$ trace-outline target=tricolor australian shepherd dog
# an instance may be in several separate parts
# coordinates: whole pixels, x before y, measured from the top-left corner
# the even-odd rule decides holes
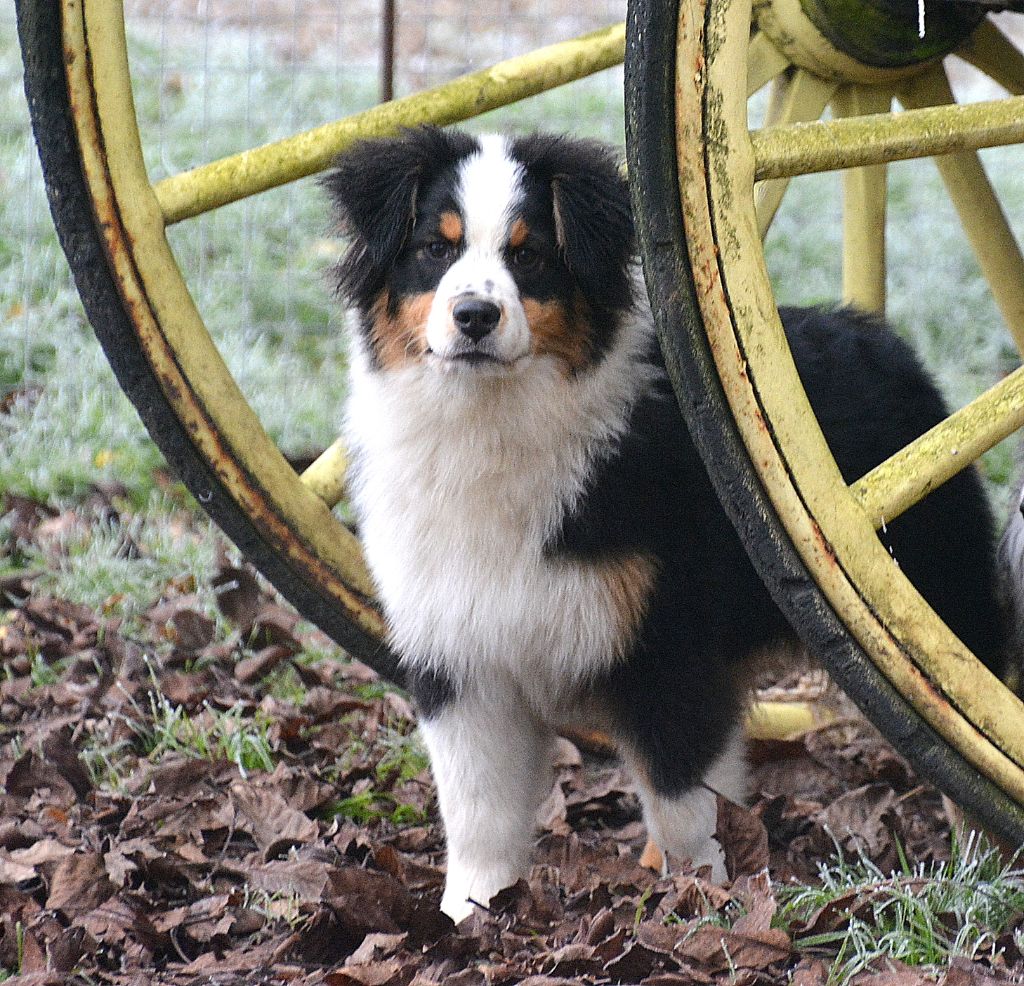
[[[613,152],[598,144],[555,136],[502,137],[426,128],[353,146],[324,180],[352,243],[337,272],[341,291],[355,310],[346,434],[352,458],[350,492],[369,566],[418,707],[438,791],[449,851],[442,909],[458,921],[528,869],[536,810],[549,791],[552,740],[563,727],[599,728],[614,737],[633,772],[649,833],[669,860],[708,864],[722,876],[714,791],[738,801],[745,797],[744,743],[739,725],[749,659],[793,640],[793,633],[765,590],[719,503],[680,420],[653,335],[651,315],[638,278],[628,191]],[[835,456],[849,481],[945,416],[943,401],[905,344],[880,323],[847,311],[789,310],[782,313],[799,370]],[[978,477],[968,470],[889,528],[883,535],[895,559],[963,640],[998,671],[1001,643],[994,595],[993,526]]]

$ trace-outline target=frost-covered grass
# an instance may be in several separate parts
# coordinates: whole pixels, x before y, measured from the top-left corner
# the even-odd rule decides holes
[[[783,885],[775,888],[782,905],[777,922],[791,930],[811,925],[811,933],[796,933],[795,944],[802,950],[831,957],[830,983],[840,986],[868,968],[881,972],[890,960],[937,973],[955,957],[996,962],[1009,941],[1019,948],[1019,931],[1005,933],[1018,922],[1024,907],[1024,874],[1017,860],[1008,862],[973,831],[961,843],[954,837],[950,860],[928,866],[904,866],[900,872],[884,873],[865,856],[848,861],[840,856],[820,866],[818,883],[811,886]],[[813,931],[816,921],[827,926],[827,930]],[[822,914],[829,914],[829,920],[821,922]]]
[[[85,510],[60,516],[61,527],[49,537],[40,537],[24,548],[19,560],[20,566],[39,573],[34,590],[108,614],[131,618],[141,613],[173,588],[194,593],[210,617],[219,616],[211,583],[223,539],[211,521],[199,521],[156,493],[142,511],[115,520]]]

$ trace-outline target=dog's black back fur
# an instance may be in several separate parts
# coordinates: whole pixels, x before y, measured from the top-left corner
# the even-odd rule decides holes
[[[661,569],[644,628],[632,654],[596,688],[616,712],[624,734],[636,737],[656,788],[672,794],[698,782],[707,763],[720,748],[743,699],[735,681],[749,655],[793,640],[793,633],[760,580],[716,496],[705,469],[681,422],[666,382],[635,406],[631,423],[616,452],[596,469],[586,494],[550,545],[550,552],[585,558],[646,553],[660,560]],[[845,480],[850,483],[947,416],[946,404],[909,347],[880,320],[847,310],[784,309],[780,312],[804,387]],[[978,474],[969,468],[885,528],[880,536],[897,564],[956,634],[997,674],[1004,670],[1004,635],[997,602],[993,520]]]

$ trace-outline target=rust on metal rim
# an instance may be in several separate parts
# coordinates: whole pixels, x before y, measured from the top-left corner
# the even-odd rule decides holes
[[[344,609],[353,623],[370,636],[382,640],[386,627],[373,599],[372,583],[363,566],[358,542],[311,491],[307,490],[264,431],[232,379],[194,307],[165,238],[162,216],[143,164],[130,83],[121,4],[115,0],[63,0],[62,11],[66,69],[78,142],[109,264],[141,345],[168,399],[195,446],[231,496],[265,538],[295,570],[321,585]]]
[[[1018,802],[1024,803],[1024,735],[1012,725],[1021,721],[1022,705],[950,632],[910,584],[875,535],[873,525],[840,476],[799,382],[770,287],[753,208],[754,156],[746,121],[746,96],[742,74],[750,20],[750,0],[685,0],[680,4],[676,75],[676,132],[680,198],[687,244],[698,300],[718,374],[752,462],[796,550],[836,612],[883,674],[921,716],[977,769]]]

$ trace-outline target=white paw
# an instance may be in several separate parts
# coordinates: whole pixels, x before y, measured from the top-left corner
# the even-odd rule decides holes
[[[467,899],[459,899],[458,895],[453,895],[447,889],[442,899],[440,910],[445,914],[457,925],[472,914],[475,908],[474,904]]]
[[[449,862],[445,890],[441,903],[441,911],[446,914],[457,924],[473,913],[477,906],[486,908],[493,896],[502,890],[516,883],[522,874],[514,867],[509,866],[493,870],[472,869]]]
[[[724,853],[716,838],[710,836],[692,855],[692,865],[696,868],[711,865],[711,878],[714,883],[721,884],[728,880]]]

